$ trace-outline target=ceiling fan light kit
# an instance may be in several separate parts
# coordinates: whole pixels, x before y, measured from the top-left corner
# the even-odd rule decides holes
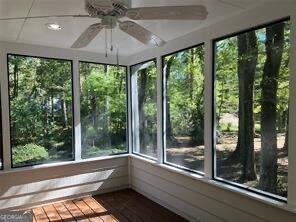
[[[2,18],[1,20],[31,19],[40,18],[52,18],[50,17],[59,18],[65,17],[86,18],[96,18],[101,21],[92,25],[87,28],[74,43],[70,48],[82,48],[87,46],[103,29],[111,31],[117,27],[140,42],[149,46],[154,46],[158,47],[163,46],[166,42],[161,38],[155,34],[133,21],[125,20],[123,21],[119,20],[125,17],[132,20],[203,20],[207,18],[208,13],[206,8],[202,5],[172,6],[148,7],[131,8],[131,0],[85,0],[85,10],[88,15],[55,15],[51,16],[49,15],[41,16],[10,18]],[[54,30],[59,30],[62,28],[57,24],[46,24],[49,29]]]
[[[45,24],[48,29],[54,31],[60,31],[62,28],[59,24],[55,23],[47,23]]]

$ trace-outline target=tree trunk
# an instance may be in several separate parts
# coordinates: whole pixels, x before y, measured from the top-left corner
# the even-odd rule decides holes
[[[63,92],[63,98],[64,96],[63,101],[63,112],[65,127],[67,128],[68,127],[68,123],[67,110],[67,106],[65,98],[65,92]]]
[[[193,100],[193,96],[194,88],[193,90],[194,84],[194,66],[195,54],[195,50],[193,47],[190,51],[189,58],[190,56],[189,62],[190,60],[189,65],[189,85],[190,95],[190,99]]]
[[[140,148],[141,152],[146,154],[147,150],[146,133],[146,119],[145,114],[144,105],[146,98],[146,96],[148,81],[147,69],[143,69],[141,70],[140,71],[140,79],[138,89],[139,89],[138,100],[138,104],[139,124],[139,130]]]
[[[13,98],[16,98],[18,95],[18,75],[19,67],[18,69],[18,64],[17,62],[14,66],[13,77],[14,75],[14,81],[13,94]]]
[[[109,104],[109,95],[107,94],[105,94],[105,102],[103,106],[103,125],[102,123],[103,135],[105,144],[103,144],[107,147],[111,147],[112,143],[109,130],[110,121]],[[108,73],[108,65],[105,64],[104,67],[104,74],[107,79],[108,77],[107,78]]]
[[[51,121],[53,124],[54,120],[54,97],[52,92],[50,99],[51,109],[50,113],[51,111]]]
[[[254,142],[254,127],[253,106],[254,100],[253,96],[255,75],[256,71],[256,67],[258,58],[258,48],[257,39],[255,31],[247,33],[238,36],[238,68],[239,90],[239,127],[237,147],[232,157],[236,157],[241,162],[242,166],[242,174],[240,180],[243,182],[254,180],[257,178],[255,170]]]
[[[63,127],[66,128],[67,126],[67,119],[66,112],[67,114],[65,101],[63,97],[60,97],[60,107],[61,107],[60,111],[60,115],[62,118]]]
[[[241,117],[239,117],[240,122],[239,137],[239,148],[241,151],[242,156],[241,156],[243,168],[241,180],[245,182],[246,181],[255,180],[257,177],[255,171],[254,139],[254,125],[253,106],[254,100],[253,96],[254,86],[254,82],[258,57],[258,50],[257,39],[255,31],[253,31],[243,35],[238,36],[239,56],[239,61],[241,60],[243,66],[239,68],[238,72],[239,78],[240,105],[239,106],[241,110]]]
[[[98,121],[97,114],[98,116],[97,109],[97,101],[95,96],[92,96],[90,101],[91,111],[91,116],[93,127],[95,132],[98,132]],[[92,135],[91,139],[92,137],[92,146],[94,147],[96,146],[95,139]]]
[[[277,134],[276,128],[277,106],[277,94],[278,84],[277,80],[279,73],[283,53],[284,41],[284,23],[280,23],[267,28],[266,29],[266,58],[261,85],[262,89],[261,110],[261,164],[259,186],[262,190],[273,193],[276,193],[277,183]]]
[[[226,81],[222,80],[221,87],[222,96],[221,94],[220,104],[216,106],[218,107],[217,110],[218,114],[217,115],[217,129],[221,128],[220,127],[220,121],[223,107],[224,101],[225,94],[224,96],[225,89],[224,91],[225,82]]]
[[[286,116],[287,114],[286,120],[287,118],[286,125],[285,129],[286,131],[285,140],[283,149],[286,154],[288,155],[288,149],[289,133],[289,107],[287,111],[286,114],[287,112]]]
[[[165,70],[166,84],[165,82],[166,92],[166,127],[166,140],[168,145],[172,145],[175,141],[175,139],[173,135],[171,122],[170,107],[170,98],[168,90],[169,90],[168,83],[169,77],[170,79],[171,66],[175,58],[174,56],[171,56],[167,62]]]

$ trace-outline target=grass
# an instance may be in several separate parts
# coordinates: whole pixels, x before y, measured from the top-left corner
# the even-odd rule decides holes
[[[127,151],[127,149],[125,145],[116,145],[118,146],[106,147],[98,147],[94,146],[88,147],[82,149],[82,158],[84,159],[97,157],[113,155],[114,154],[123,153]]]

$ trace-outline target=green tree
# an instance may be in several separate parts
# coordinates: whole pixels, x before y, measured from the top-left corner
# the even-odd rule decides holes
[[[261,150],[261,162],[259,186],[262,190],[267,191],[272,193],[276,193],[277,183],[277,131],[276,127],[277,113],[277,99],[278,81],[279,73],[283,55],[284,41],[284,23],[279,23],[266,28],[266,61],[264,67],[262,82],[262,95],[261,128],[261,137],[262,141]]]
[[[239,155],[239,159],[241,160],[243,168],[242,170],[241,181],[246,182],[244,181],[256,180],[254,153],[254,128],[253,105],[254,82],[258,57],[258,45],[255,30],[238,36],[238,68],[239,90],[239,124],[238,141],[236,150],[233,154]]]

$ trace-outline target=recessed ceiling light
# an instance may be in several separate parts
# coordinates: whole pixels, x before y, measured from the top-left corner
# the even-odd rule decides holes
[[[44,25],[46,25],[48,29],[54,31],[58,31],[62,29],[62,28],[59,24],[55,23],[47,23]]]

